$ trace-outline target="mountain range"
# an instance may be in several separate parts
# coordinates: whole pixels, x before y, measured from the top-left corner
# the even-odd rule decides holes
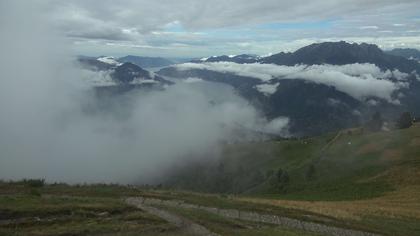
[[[301,48],[292,53],[280,53],[262,59],[260,63],[271,63],[279,65],[288,65],[305,64],[307,65],[322,64],[341,65],[357,63],[369,63],[374,64],[384,70],[388,69],[392,70],[397,69],[402,72],[409,73],[415,70],[420,72],[420,64],[415,61],[409,60],[400,56],[395,56],[391,54],[388,54],[381,50],[377,45],[364,43],[360,44],[355,43],[351,44],[343,41],[338,42],[331,42],[311,44],[311,45]]]
[[[279,117],[288,117],[290,121],[290,133],[296,136],[316,135],[340,129],[357,126],[367,122],[374,113],[380,112],[386,120],[393,121],[404,111],[410,111],[416,115],[420,113],[420,82],[419,78],[420,70],[420,65],[416,60],[412,60],[412,54],[398,54],[399,50],[383,52],[377,45],[363,43],[359,44],[342,42],[328,42],[312,44],[291,53],[283,52],[266,57],[261,57],[249,54],[230,56],[225,55],[191,60],[186,63],[172,64],[156,72],[156,75],[132,63],[134,56],[123,57],[131,62],[119,59],[109,58],[79,58],[79,62],[86,68],[96,71],[110,71],[110,76],[118,86],[131,86],[150,83],[161,86],[172,84],[172,81],[179,82],[189,78],[227,84],[235,89],[238,94],[246,99],[270,120]]]
[[[168,81],[152,72],[146,70],[137,65],[130,62],[120,62],[116,59],[112,57],[100,57],[96,58],[92,57],[79,57],[78,60],[79,65],[84,69],[100,74],[102,80],[93,85],[99,89],[117,89],[117,91],[122,91],[119,89],[124,88],[123,91],[130,90],[134,88],[149,87],[164,87],[162,86],[173,84],[173,82]]]
[[[224,83],[233,86],[240,95],[246,98],[264,114],[271,119],[281,116],[289,117],[291,121],[290,132],[296,135],[315,135],[335,130],[359,125],[369,120],[372,114],[378,111],[382,113],[386,119],[393,120],[403,111],[407,110],[418,114],[420,110],[419,80],[420,64],[416,61],[386,53],[374,44],[353,44],[341,41],[312,44],[302,48],[292,53],[280,53],[267,57],[254,58],[253,64],[243,64],[239,61],[234,61],[235,57],[223,56],[182,65],[177,65],[162,69],[157,74],[179,78],[197,77],[204,80]]]

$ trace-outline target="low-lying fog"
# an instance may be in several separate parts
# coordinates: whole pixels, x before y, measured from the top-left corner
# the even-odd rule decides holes
[[[93,88],[83,80],[84,73],[75,65],[73,54],[67,42],[49,26],[35,6],[18,1],[1,2],[0,13],[0,81],[0,179],[43,178],[50,182],[63,181],[72,183],[85,182],[114,182],[127,183],[152,181],[163,174],[161,170],[180,160],[185,161],[184,157],[205,156],[209,158],[217,153],[218,145],[225,141],[238,140],[235,131],[240,127],[246,127],[252,130],[264,130],[272,132],[284,132],[288,119],[280,119],[268,123],[258,113],[256,109],[234,93],[232,89],[223,85],[204,82],[187,83],[181,82],[169,87],[163,91],[135,91],[119,96],[103,98],[94,97]],[[196,155],[194,154],[209,153],[211,155]]]

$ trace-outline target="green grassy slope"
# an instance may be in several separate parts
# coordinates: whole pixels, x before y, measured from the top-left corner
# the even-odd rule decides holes
[[[357,129],[341,131],[340,133],[305,139],[229,145],[224,150],[221,159],[215,162],[185,167],[171,178],[171,186],[207,192],[215,192],[236,193],[286,199],[315,200],[352,200],[378,197],[394,190],[402,184],[410,182],[410,177],[406,175],[420,168],[420,126],[414,126],[408,129],[385,132],[369,133]],[[288,181],[282,181],[276,176],[279,168],[288,173]]]
[[[173,188],[184,188],[206,192],[217,192],[225,194],[238,209],[244,203],[262,204],[264,210],[270,212],[276,209],[284,209],[276,213],[296,217],[299,212],[290,212],[286,210],[301,210],[303,215],[319,216],[324,219],[333,218],[332,222],[344,222],[354,228],[377,232],[386,235],[418,235],[420,227],[420,126],[417,124],[408,129],[371,133],[359,129],[345,130],[339,133],[298,140],[286,140],[255,143],[230,145],[225,148],[219,160],[202,164],[197,164],[185,167],[178,174],[172,176]],[[216,198],[193,195],[191,202],[213,202],[209,205],[224,205],[213,200]],[[281,182],[282,178],[277,178],[276,173],[281,168],[288,176],[288,181]],[[186,196],[179,196],[185,199],[190,199]],[[254,209],[261,209],[255,205]]]

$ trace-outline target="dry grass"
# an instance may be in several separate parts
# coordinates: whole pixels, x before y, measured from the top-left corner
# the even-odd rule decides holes
[[[415,218],[420,220],[420,187],[415,188],[407,187],[396,192],[392,192],[386,196],[370,200],[348,201],[339,201],[335,202],[329,201],[305,201],[283,200],[256,199],[254,198],[240,198],[239,200],[256,203],[262,203],[294,209],[304,210],[341,219],[348,219],[359,220],[365,216],[400,217],[406,217]]]
[[[376,152],[381,150],[381,148],[378,144],[374,143],[369,143],[364,145],[360,148],[360,149],[356,151],[356,154],[359,155],[370,154],[368,153]]]
[[[403,153],[401,150],[395,149],[387,149],[383,151],[382,156],[383,161],[397,161],[402,159]]]
[[[415,138],[411,140],[409,146],[413,147],[417,147],[420,146],[420,138]]]
[[[365,216],[377,216],[390,218],[401,217],[408,217],[420,220],[420,172],[419,168],[413,167],[395,167],[375,177],[378,178],[388,178],[396,188],[396,190],[388,193],[381,197],[366,200],[346,201],[307,201],[285,200],[279,200],[252,198],[238,198],[239,200],[256,203],[262,203],[289,208],[310,211],[316,213],[334,217],[340,219],[351,219],[358,220]],[[376,178],[374,177],[365,181],[372,181]]]

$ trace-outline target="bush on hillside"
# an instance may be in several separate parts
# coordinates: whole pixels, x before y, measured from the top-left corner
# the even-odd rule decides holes
[[[45,179],[24,179],[23,178],[22,183],[25,185],[29,187],[37,188],[42,187],[45,185]]]

